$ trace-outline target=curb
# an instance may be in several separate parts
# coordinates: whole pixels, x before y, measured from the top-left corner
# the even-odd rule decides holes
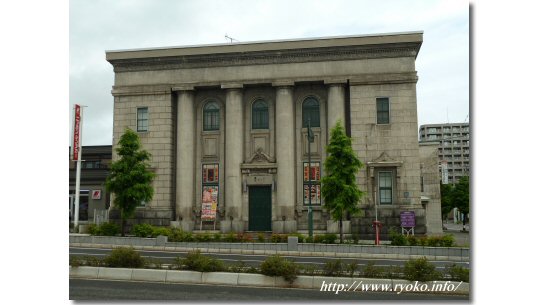
[[[432,282],[410,282],[406,280],[394,279],[355,278],[339,277],[313,276],[299,275],[291,285],[281,277],[273,277],[260,274],[220,272],[202,272],[178,270],[140,269],[93,267],[85,266],[69,267],[69,277],[75,279],[91,279],[137,281],[169,283],[205,284],[261,287],[274,288],[289,288],[318,289],[322,291],[336,292],[337,286],[341,286],[343,292],[344,287],[350,291],[372,291],[365,288],[361,285],[390,285],[397,288],[393,292],[398,293],[398,287],[402,287],[400,293],[424,293],[468,295],[471,284],[446,281]],[[448,282],[458,289],[452,291],[445,291],[405,290],[424,285],[442,285],[446,287]]]

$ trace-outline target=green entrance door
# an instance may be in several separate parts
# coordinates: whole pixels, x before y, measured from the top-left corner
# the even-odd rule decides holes
[[[249,231],[271,231],[271,186],[249,186]]]

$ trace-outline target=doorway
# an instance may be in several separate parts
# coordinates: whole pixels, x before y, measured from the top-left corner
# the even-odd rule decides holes
[[[271,186],[249,186],[249,231],[271,231],[271,217],[272,213],[271,204],[272,200],[271,195]]]

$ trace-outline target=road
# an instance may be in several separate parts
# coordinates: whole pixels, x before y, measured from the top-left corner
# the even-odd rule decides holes
[[[242,261],[247,266],[258,266],[268,257],[265,255],[236,254],[215,254],[211,253],[206,255],[217,258],[228,264],[237,264]],[[360,268],[369,262],[373,262],[375,266],[383,267],[394,266],[403,266],[407,260],[389,259],[361,258],[340,258],[343,263],[357,262]],[[164,264],[172,263],[177,256],[185,256],[186,252],[154,251],[139,251],[143,257],[158,260]],[[110,253],[111,249],[87,248],[69,247],[70,256],[93,256],[102,258]],[[300,256],[282,256],[303,265],[317,265],[321,270],[325,262],[336,258],[317,256],[308,257]],[[437,269],[442,271],[446,267],[455,263],[451,261],[430,261],[435,265]],[[468,262],[456,262],[457,265],[469,268]]]
[[[241,287],[237,286],[220,286],[212,285],[208,287],[204,285],[136,282],[95,280],[70,279],[69,290],[69,300],[187,300],[210,301],[265,301],[276,300],[280,301],[291,300],[330,300],[334,301],[347,300],[469,300],[469,296],[449,295],[435,295],[427,294],[384,292],[340,292],[337,296],[334,292],[322,291],[310,289],[266,288]]]

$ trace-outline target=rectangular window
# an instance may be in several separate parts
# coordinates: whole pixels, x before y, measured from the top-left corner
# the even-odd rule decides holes
[[[389,116],[389,99],[387,98],[377,98],[376,103],[377,101],[377,124],[389,124],[390,121]]]
[[[379,178],[378,189],[379,187],[379,202],[381,205],[386,204],[392,204],[393,200],[392,197],[393,189],[392,184],[393,186],[392,179],[392,172],[388,171],[386,172],[379,172],[378,176]]]
[[[137,108],[137,131],[140,132],[144,132],[148,131],[148,121],[149,123],[148,108],[146,107],[140,107],[142,108]]]
[[[303,162],[303,204],[308,206],[310,202],[308,197],[311,196],[311,201],[312,205],[321,205],[321,188],[320,181],[321,177],[320,166],[320,162],[311,162],[311,167],[309,171],[308,162]],[[311,186],[309,191],[309,189],[309,174],[310,172]]]
[[[218,184],[219,179],[219,175],[218,164],[203,164],[202,166],[202,170],[203,184]]]

